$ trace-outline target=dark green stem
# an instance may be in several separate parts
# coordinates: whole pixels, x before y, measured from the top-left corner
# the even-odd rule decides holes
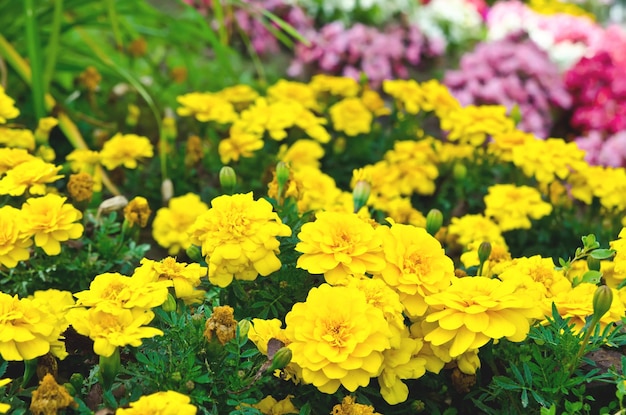
[[[28,54],[30,61],[30,65],[32,73],[32,89],[35,113],[37,118],[42,118],[46,115],[45,104],[45,95],[44,80],[42,68],[42,63],[41,48],[35,12],[34,0],[24,0],[26,32],[26,37],[28,48]]]

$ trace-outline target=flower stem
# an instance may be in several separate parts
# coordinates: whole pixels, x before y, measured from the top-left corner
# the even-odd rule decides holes
[[[24,0],[26,32],[26,37],[28,48],[28,54],[30,61],[30,65],[32,73],[32,90],[35,114],[38,119],[44,117],[46,113],[45,106],[45,100],[44,81],[42,67],[41,47],[37,27],[34,0]]]

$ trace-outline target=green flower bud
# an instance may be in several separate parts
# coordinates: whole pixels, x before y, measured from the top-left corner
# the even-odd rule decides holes
[[[191,245],[186,249],[186,253],[192,261],[200,262],[204,261],[200,247],[196,245]]]
[[[163,134],[166,139],[170,142],[174,142],[176,140],[178,133],[176,125],[176,121],[172,115],[166,115],[163,119],[162,123],[163,129]]]
[[[82,374],[78,373],[73,373],[70,377],[69,382],[71,383],[75,390],[80,391],[82,388],[84,380],[84,376]]]
[[[178,382],[182,380],[182,376],[180,372],[176,371],[177,372],[173,372],[170,377],[172,381]]]
[[[491,243],[487,242],[482,242],[479,247],[478,250],[478,256],[480,263],[483,263],[488,260],[489,257],[491,253],[492,248]]]
[[[283,188],[284,189],[289,179],[290,173],[290,169],[288,165],[284,162],[281,161],[277,163],[276,168],[276,177],[279,187]]]
[[[244,319],[242,320],[241,320],[237,323],[239,331],[239,338],[242,338],[248,335],[249,331],[251,327],[251,322],[248,320]]]
[[[588,255],[587,260],[587,265],[589,270],[594,271],[600,271],[601,265],[601,261],[598,259]]]
[[[161,306],[163,310],[164,311],[169,312],[176,311],[177,307],[177,303],[175,298],[174,297],[171,293],[168,293],[167,299],[165,301]]]
[[[292,351],[287,347],[282,347],[275,353],[272,359],[272,362],[270,366],[267,371],[269,373],[273,373],[275,370],[282,369],[287,366],[290,362],[292,358]]]
[[[412,411],[415,413],[419,413],[423,412],[426,408],[425,404],[423,401],[419,400],[416,400],[412,402],[410,406]]]
[[[467,168],[465,165],[460,163],[456,163],[453,168],[453,176],[456,180],[460,180],[464,179],[467,175]]]
[[[433,236],[439,231],[442,225],[443,221],[443,216],[441,211],[437,209],[431,209],[428,213],[426,217],[426,229],[429,234]]]
[[[613,298],[613,293],[610,287],[606,285],[600,285],[596,290],[593,297],[593,318],[599,321],[601,317],[608,312],[611,306]]]
[[[76,390],[72,384],[68,382],[69,383],[64,383],[63,386],[71,396],[75,396],[76,394]]]
[[[137,106],[133,104],[129,104],[127,110],[128,110],[126,118],[126,124],[131,127],[133,127],[137,125],[141,112],[140,108]]]
[[[225,166],[220,169],[219,176],[220,185],[225,192],[229,194],[233,192],[236,185],[237,179],[236,173],[233,168],[228,166]]]
[[[509,116],[517,126],[522,119],[522,114],[520,108],[518,104],[514,105],[510,112]]]
[[[353,195],[354,213],[358,212],[363,206],[365,206],[368,200],[371,193],[371,186],[368,182],[363,180],[359,180],[356,184],[353,191]]]

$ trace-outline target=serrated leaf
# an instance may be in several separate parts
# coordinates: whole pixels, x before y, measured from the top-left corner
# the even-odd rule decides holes
[[[521,386],[510,378],[503,376],[495,376],[492,380],[495,386],[506,390],[517,390],[521,389]]]

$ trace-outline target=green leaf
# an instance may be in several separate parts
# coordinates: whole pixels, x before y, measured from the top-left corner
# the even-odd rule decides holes
[[[527,389],[523,389],[521,395],[521,403],[523,408],[527,408],[529,403],[528,396],[528,391]]]
[[[310,415],[311,413],[311,407],[310,403],[307,402],[304,406],[302,406],[300,410],[299,415]]]
[[[495,376],[492,380],[495,386],[506,390],[518,390],[522,389],[522,386],[521,386],[510,378],[503,376]]]
[[[590,254],[591,257],[599,260],[608,259],[612,257],[616,254],[616,251],[612,249],[594,249]]]
[[[580,282],[582,282],[595,284],[599,283],[602,276],[602,272],[596,271],[591,270],[584,273],[582,277]]]

